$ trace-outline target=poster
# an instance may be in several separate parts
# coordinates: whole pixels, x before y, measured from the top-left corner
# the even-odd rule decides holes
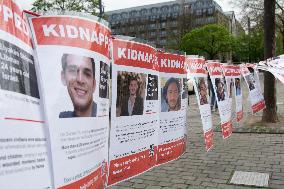
[[[247,66],[243,65],[241,65],[241,71],[247,85],[249,92],[249,99],[251,103],[251,105],[252,113],[254,114],[262,110],[266,107],[265,104],[264,98],[261,91],[259,83],[259,79],[257,82],[257,76],[255,76],[248,70]]]
[[[186,59],[188,77],[192,77],[194,81],[194,87],[197,100],[200,112],[203,129],[204,135],[205,145],[206,151],[208,151],[213,148],[213,128],[211,111],[208,92],[209,88],[208,83],[208,76],[207,78],[208,73],[206,69],[205,62],[204,58],[192,57],[188,56]]]
[[[0,184],[1,188],[17,189],[25,187],[26,188],[51,188],[51,181],[49,172],[49,168],[47,148],[47,140],[44,134],[44,120],[41,113],[41,105],[38,89],[37,76],[35,70],[33,50],[31,44],[31,39],[26,18],[21,9],[17,1],[3,0],[0,3],[0,94]]]
[[[187,131],[186,116],[188,99],[185,91],[186,87],[184,87],[186,78],[185,55],[172,54],[163,52],[158,52],[158,60],[160,67],[160,75],[161,82],[160,99],[161,97],[160,106],[160,119],[159,140],[157,162],[158,165],[174,160],[181,156],[185,151],[187,135]]]
[[[226,83],[228,91],[228,95],[231,102],[232,100],[233,95],[235,96],[236,110],[236,117],[237,122],[240,122],[243,118],[243,113],[244,115],[243,108],[242,96],[241,79],[241,73],[240,66],[228,65],[222,65],[223,73],[226,79]]]
[[[152,47],[148,45],[119,39],[113,39],[113,58],[114,62],[112,66],[112,103],[110,141],[110,148],[109,159],[110,163],[109,170],[108,185],[112,185],[119,182],[130,178],[146,171],[155,166],[156,162],[157,147],[158,141],[159,117],[159,106],[160,99],[158,95],[159,83],[159,66],[157,60],[156,50]]]
[[[284,59],[282,56],[282,58],[276,59],[267,59],[269,60],[259,62],[255,69],[260,69],[265,71],[269,71],[270,73],[274,75],[274,77],[278,79],[280,82],[284,83],[284,69],[283,65]]]
[[[223,136],[223,138],[227,138],[232,134],[232,130],[231,109],[231,101],[228,95],[228,92],[226,84],[224,77],[222,73],[221,63],[217,61],[207,61],[207,69],[210,75],[214,90],[217,101],[220,116],[221,122],[221,128]]]
[[[37,57],[37,65],[41,86],[40,91],[43,98],[45,117],[50,139],[51,151],[53,167],[53,175],[55,188],[65,189],[74,188],[102,188],[106,186],[107,165],[108,157],[109,110],[108,79],[109,75],[110,59],[109,46],[110,42],[110,29],[102,23],[95,21],[96,17],[89,18],[67,15],[49,15],[29,19],[29,22],[32,29]]]

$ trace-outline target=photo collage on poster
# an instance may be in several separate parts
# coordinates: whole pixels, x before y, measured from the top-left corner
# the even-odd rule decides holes
[[[203,128],[205,144],[206,151],[208,151],[213,148],[213,130],[212,117],[210,104],[209,99],[209,86],[207,75],[208,77],[208,73],[205,66],[205,60],[204,58],[188,56],[186,58],[186,64],[187,69],[188,77],[191,77],[194,81],[194,87],[197,100],[199,107],[201,118]]]
[[[161,90],[160,120],[159,139],[158,151],[157,160],[157,164],[162,164],[176,159],[182,155],[185,151],[185,144],[187,139],[186,118],[187,105],[188,101],[184,94],[187,87],[184,86],[186,78],[185,56],[183,55],[174,54],[163,52],[158,52],[158,61],[160,66]]]
[[[50,139],[54,184],[56,188],[71,188],[82,186],[87,182],[102,188],[106,186],[107,182],[106,178],[108,157],[109,119],[109,97],[110,53],[110,29],[101,22],[96,21],[96,16],[92,19],[79,16],[57,15],[48,15],[46,16],[36,17],[30,18],[29,22],[33,32],[35,48],[37,55],[37,68],[40,75],[39,79],[41,83],[40,93],[43,97],[43,101],[45,114],[45,118]],[[92,39],[91,35],[101,36],[97,39]],[[60,27],[66,30],[59,32]]]
[[[110,163],[109,170],[108,185],[112,185],[142,173],[150,169],[156,165],[156,159],[158,139],[159,105],[159,97],[158,93],[159,85],[159,67],[156,56],[156,49],[148,45],[119,39],[113,39],[113,54],[112,77],[112,106],[110,140],[109,159]]]
[[[244,112],[243,114],[243,110],[242,98],[241,81],[241,73],[240,66],[227,65],[223,65],[222,67],[224,75],[226,79],[226,82],[228,90],[228,96],[231,102],[230,103],[230,107],[232,107],[232,100],[233,96],[234,96],[236,104],[236,118],[237,122],[240,122],[242,120]]]
[[[228,92],[227,86],[223,75],[222,70],[221,63],[217,62],[219,61],[214,61],[208,60],[206,64],[210,77],[212,83],[218,106],[221,122],[221,128],[223,136],[223,138],[228,138],[232,133],[232,125],[231,110],[232,110],[231,106],[232,102],[229,97]]]
[[[266,108],[265,103],[263,95],[261,91],[261,90],[259,82],[258,74],[257,72],[253,72],[256,74],[250,73],[250,72],[247,66],[243,65],[241,67],[241,72],[247,85],[249,92],[249,97],[251,104],[252,113],[254,114]]]
[[[31,37],[26,16],[19,4],[19,1],[3,0],[0,3],[0,83],[0,168],[0,184],[1,188],[10,188],[14,189],[23,187],[30,188],[52,188],[51,174],[49,170],[50,166],[47,146],[47,139],[44,131],[45,129],[44,120],[41,109],[42,105],[40,99],[38,87],[37,76],[35,68],[34,54],[31,41]],[[20,26],[17,24],[21,22]]]

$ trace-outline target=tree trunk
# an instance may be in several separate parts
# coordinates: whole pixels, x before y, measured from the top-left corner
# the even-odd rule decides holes
[[[264,57],[265,59],[273,57],[275,54],[275,0],[264,0]],[[278,121],[277,108],[276,103],[277,99],[276,96],[276,87],[275,77],[269,72],[264,72],[264,97],[266,104],[266,108],[263,112],[262,119],[263,120],[261,121],[274,123]]]
[[[282,36],[282,52],[284,55],[284,30],[281,32]],[[283,27],[284,27],[284,26],[283,25]]]

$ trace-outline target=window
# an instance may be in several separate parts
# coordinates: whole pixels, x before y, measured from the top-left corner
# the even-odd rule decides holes
[[[130,14],[131,17],[136,17],[137,13],[137,11],[133,10],[135,11],[131,11]]]
[[[147,15],[147,9],[142,9],[141,12],[142,17],[143,16]]]
[[[180,10],[180,6],[178,5],[174,5],[173,10],[174,12],[178,12]]]
[[[202,15],[202,11],[203,10],[200,9],[196,10],[196,14],[197,16],[201,16]]]
[[[210,9],[209,7],[207,11],[208,15],[212,15],[213,13],[213,8],[211,7]]]
[[[166,39],[161,39],[160,42],[161,45],[165,45],[166,43]]]
[[[174,27],[176,27],[178,23],[177,21],[172,21],[171,25]]]
[[[156,25],[154,24],[150,24],[150,28],[153,29],[154,29]]]
[[[124,19],[128,18],[128,13],[124,12],[121,14],[122,19]]]
[[[151,36],[156,36],[156,32],[150,32],[150,36],[153,37]]]
[[[151,9],[151,13],[153,14],[157,14],[158,10],[158,8],[154,7],[152,8]]]
[[[167,12],[169,8],[167,7],[169,6],[163,6],[161,9],[163,13]]]

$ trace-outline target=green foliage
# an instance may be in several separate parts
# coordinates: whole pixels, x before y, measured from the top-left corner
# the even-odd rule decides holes
[[[276,38],[276,54],[277,56],[283,54],[284,54],[284,38],[283,34],[279,33],[278,34]]]
[[[263,29],[261,28],[255,28],[253,29],[255,30],[251,31],[250,36],[248,34],[244,34],[236,38],[233,50],[233,61],[236,62],[258,62],[262,60],[263,60],[264,56],[263,51],[264,53],[264,45],[263,40],[264,36]]]
[[[98,14],[97,12],[99,7],[99,3],[98,0],[36,0],[33,4],[33,6],[31,10],[35,12],[49,11],[52,10],[59,10],[74,11],[78,12],[89,13],[93,15],[97,15]]]
[[[181,50],[185,51],[188,54],[196,54],[205,56],[209,58],[210,59],[214,59],[217,55],[221,53],[230,52],[232,49],[234,43],[234,39],[232,36],[225,27],[219,25],[213,24],[209,24],[211,25],[207,25],[200,28],[194,29],[190,32],[185,34],[182,39],[181,46]]]

